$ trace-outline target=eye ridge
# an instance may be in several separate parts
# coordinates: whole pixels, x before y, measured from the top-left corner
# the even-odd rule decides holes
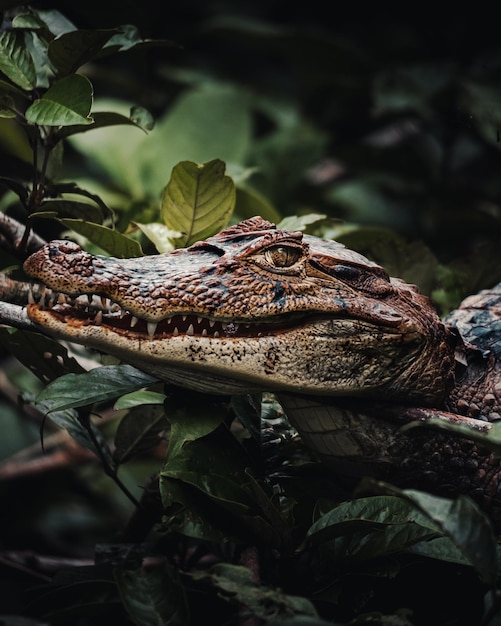
[[[294,246],[277,245],[267,249],[264,254],[266,261],[276,268],[287,268],[292,266],[302,257],[302,250]]]

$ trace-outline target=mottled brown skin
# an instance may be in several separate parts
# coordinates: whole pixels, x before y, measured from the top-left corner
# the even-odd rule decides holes
[[[338,243],[278,229],[260,218],[252,218],[188,248],[163,255],[122,260],[89,255],[73,242],[50,242],[26,261],[25,270],[53,290],[70,296],[54,303],[31,304],[27,309],[30,320],[48,334],[100,349],[173,383],[217,393],[244,393],[254,389],[276,391],[286,411],[306,442],[323,461],[345,476],[373,474],[403,485],[423,486],[439,493],[471,493],[496,517],[500,473],[499,461],[469,441],[422,428],[403,434],[398,427],[416,419],[425,422],[432,416],[466,423],[478,429],[499,418],[501,403],[499,362],[492,345],[477,341],[484,352],[470,346],[475,321],[465,322],[465,308],[444,326],[426,299],[414,287],[389,277],[384,269]],[[80,294],[97,295],[88,309]],[[500,305],[490,302],[490,316]]]

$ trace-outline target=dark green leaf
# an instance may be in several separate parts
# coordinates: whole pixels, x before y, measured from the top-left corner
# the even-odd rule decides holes
[[[450,500],[414,490],[404,490],[403,495],[421,511],[430,518],[454,544],[475,569],[483,581],[488,584],[494,585],[497,577],[498,562],[497,564],[496,540],[489,520],[473,501],[464,496],[460,496],[455,500]]]
[[[65,33],[50,42],[48,49],[48,57],[61,77],[75,72],[79,67],[95,58],[113,35],[117,34],[118,31],[114,29],[108,30],[76,30]]]
[[[36,72],[32,57],[26,47],[22,33],[10,31],[5,31],[0,34],[0,70],[17,86],[26,91],[32,91],[36,86]]]
[[[93,91],[90,81],[82,75],[73,74],[59,80],[50,87],[42,97],[34,102],[26,111],[26,119],[33,124],[51,126],[63,126],[79,124],[87,125],[93,123],[90,113],[92,105]]]
[[[67,373],[80,373],[85,372],[77,361],[68,355],[66,348],[53,339],[37,333],[16,329],[0,328],[0,344],[5,348],[43,382],[47,383]]]
[[[165,561],[162,565],[154,568],[128,569],[115,569],[114,574],[123,604],[132,622],[137,626],[185,626],[189,625],[188,609],[183,586],[174,568]]]
[[[121,125],[135,126],[144,130],[148,130],[149,124],[148,120],[151,116],[147,111],[141,116],[133,118],[113,112],[92,112],[93,123],[91,125],[85,124],[82,125],[78,124],[71,126],[66,126],[57,130],[56,135],[57,140],[64,139],[69,136],[89,131],[112,126]]]
[[[95,403],[113,399],[120,395],[148,386],[158,381],[153,377],[143,373],[129,365],[117,365],[115,366],[103,366],[82,374],[69,374],[59,378],[47,386],[37,397],[37,402],[50,401],[51,411],[55,411],[78,407],[91,405]]]
[[[167,428],[168,424],[163,407],[158,405],[146,405],[138,406],[131,409],[121,420],[115,435],[115,449],[114,458],[116,463],[123,464],[133,456],[150,450],[160,442],[159,434]]]
[[[76,218],[94,223],[103,221],[103,214],[101,209],[93,204],[63,199],[53,199],[42,202],[37,212],[32,214],[32,217],[38,217],[47,216],[65,218]]]
[[[85,236],[88,240],[102,249],[111,255],[118,258],[129,258],[142,256],[143,254],[140,243],[114,230],[102,225],[85,221],[81,219],[61,218],[61,223],[70,228],[79,234]]]
[[[277,625],[282,623],[282,620],[298,615],[318,617],[317,613],[312,603],[304,597],[288,595],[278,589],[258,584],[253,580],[251,572],[247,567],[222,563],[214,566],[205,572],[197,572],[192,575],[194,579],[203,581],[220,594],[228,601],[244,606],[252,616],[265,620],[267,624],[271,620],[276,620]]]
[[[104,458],[111,468],[113,465],[113,458],[109,447],[99,429],[91,422],[88,427],[92,433],[92,437],[88,429],[83,425],[76,411],[72,409],[66,410],[55,410],[56,403],[53,403],[50,398],[38,401],[38,397],[33,405],[38,411],[49,416],[50,421],[60,428],[67,431],[70,436],[81,446],[90,450],[100,459]]]
[[[163,195],[161,211],[162,218],[167,227],[183,233],[182,237],[175,242],[180,247],[185,247],[216,233],[228,223],[235,205],[235,187],[231,178],[225,175],[225,164],[218,159],[201,165],[186,161],[179,163],[174,169],[170,180],[166,187]]]

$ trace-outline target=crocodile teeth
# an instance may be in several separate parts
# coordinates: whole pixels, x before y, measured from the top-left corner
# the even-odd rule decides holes
[[[179,336],[179,331],[177,327],[175,327],[172,333],[173,336],[175,337]]]
[[[207,337],[208,335],[207,330],[204,328],[202,331],[202,335],[203,337]]]
[[[133,328],[137,323],[139,318],[135,316],[132,316],[130,322],[130,327]]]
[[[194,329],[193,324],[190,324],[186,332],[186,335],[189,336],[193,336],[194,334]]]
[[[149,336],[152,337],[155,333],[158,323],[156,322],[147,322],[147,331]]]
[[[28,291],[28,304],[35,304],[35,300],[32,289],[31,290],[31,286]]]
[[[66,304],[67,300],[66,296],[64,294],[60,293],[57,297],[57,304],[63,305],[61,304]]]
[[[94,319],[94,323],[98,325],[101,325],[103,320],[103,314],[102,310],[99,310],[96,314]]]
[[[220,337],[220,333],[217,331],[215,331],[213,335],[214,338],[218,338]]]
[[[209,319],[209,326],[212,328],[215,324],[216,323],[215,320]]]

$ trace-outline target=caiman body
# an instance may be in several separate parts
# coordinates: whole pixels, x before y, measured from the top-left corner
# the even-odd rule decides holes
[[[480,430],[501,414],[501,380],[498,362],[499,340],[482,337],[468,303],[444,325],[418,289],[388,275],[384,269],[338,243],[279,229],[260,218],[253,218],[194,245],[168,254],[122,260],[90,255],[70,241],[54,241],[27,259],[24,269],[53,292],[27,308],[28,316],[43,332],[106,352],[170,382],[214,393],[244,393],[263,389],[277,393],[290,419],[314,453],[344,476],[371,474],[403,484],[430,488],[439,493],[470,493],[496,518],[501,467],[492,454],[479,449],[473,442],[423,427],[401,434],[400,425],[417,419],[426,422],[434,413],[449,421],[463,421]],[[498,292],[482,311],[493,322],[500,309]]]

